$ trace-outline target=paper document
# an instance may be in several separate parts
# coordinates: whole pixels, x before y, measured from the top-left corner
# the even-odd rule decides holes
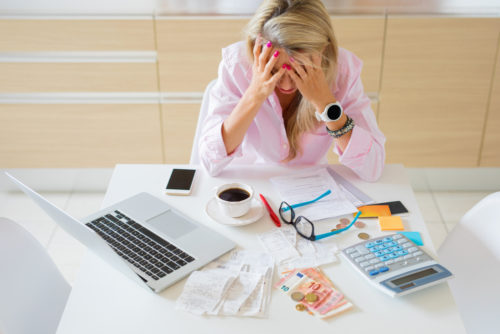
[[[303,215],[312,221],[341,216],[353,213],[357,211],[356,207],[347,199],[341,189],[325,168],[303,172],[291,176],[277,177],[269,179],[279,192],[282,199],[291,205],[312,200],[322,194],[327,190],[331,190],[331,194],[314,203],[295,209],[296,216]]]
[[[199,315],[253,316],[262,317],[266,315],[267,307],[270,297],[270,290],[274,264],[273,259],[268,253],[253,251],[235,251],[210,263],[201,270],[192,273],[185,284],[184,289],[176,304],[176,309],[190,312]]]
[[[340,186],[346,197],[354,206],[358,207],[360,206],[374,203],[374,200],[352,184],[335,171],[329,166],[327,169],[329,173],[336,181],[339,186]]]
[[[338,250],[337,244],[331,241],[329,243],[313,242],[298,235],[293,226],[286,225],[281,228],[275,228],[268,232],[258,235],[259,239],[266,251],[270,253],[274,259],[278,267],[278,272],[280,276],[296,268],[301,268],[316,267],[324,264],[336,262],[337,258],[335,254]]]

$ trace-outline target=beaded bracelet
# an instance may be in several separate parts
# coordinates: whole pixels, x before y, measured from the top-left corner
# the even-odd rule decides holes
[[[355,124],[353,120],[349,117],[347,115],[347,120],[343,127],[337,130],[330,130],[327,126],[326,129],[328,133],[328,134],[335,138],[338,138],[342,136],[352,130]]]

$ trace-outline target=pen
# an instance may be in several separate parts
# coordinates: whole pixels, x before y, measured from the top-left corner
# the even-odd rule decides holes
[[[268,211],[271,218],[277,227],[281,227],[281,224],[278,218],[263,195],[261,194],[259,194],[262,201],[266,207],[266,208]]]

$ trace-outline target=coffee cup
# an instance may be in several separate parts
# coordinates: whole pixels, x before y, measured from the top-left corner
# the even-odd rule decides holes
[[[230,183],[228,184],[224,184],[216,188],[215,193],[216,200],[222,213],[230,217],[239,217],[244,215],[250,210],[252,202],[253,194],[253,188],[249,185],[241,183]]]

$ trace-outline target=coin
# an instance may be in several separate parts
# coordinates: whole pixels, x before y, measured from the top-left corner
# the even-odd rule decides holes
[[[366,233],[359,233],[358,235],[358,239],[359,238],[363,240],[367,240],[371,237]]]
[[[318,300],[318,296],[316,294],[312,293],[309,293],[305,295],[305,300],[306,298],[307,302],[312,303],[316,302]]]
[[[300,301],[304,298],[304,294],[298,291],[291,293],[291,298],[295,301],[299,302]]]
[[[365,223],[361,221],[358,221],[354,223],[354,226],[358,228],[363,228],[367,225]]]
[[[306,306],[302,304],[298,304],[295,306],[296,310],[301,311],[302,311],[306,310]]]
[[[343,225],[348,225],[350,223],[349,219],[345,218],[341,218],[343,219],[340,219],[340,223],[345,224]]]
[[[331,232],[333,232],[337,231],[337,229],[332,229]]]
[[[340,223],[336,225],[336,229],[338,229],[342,228],[342,224]]]

